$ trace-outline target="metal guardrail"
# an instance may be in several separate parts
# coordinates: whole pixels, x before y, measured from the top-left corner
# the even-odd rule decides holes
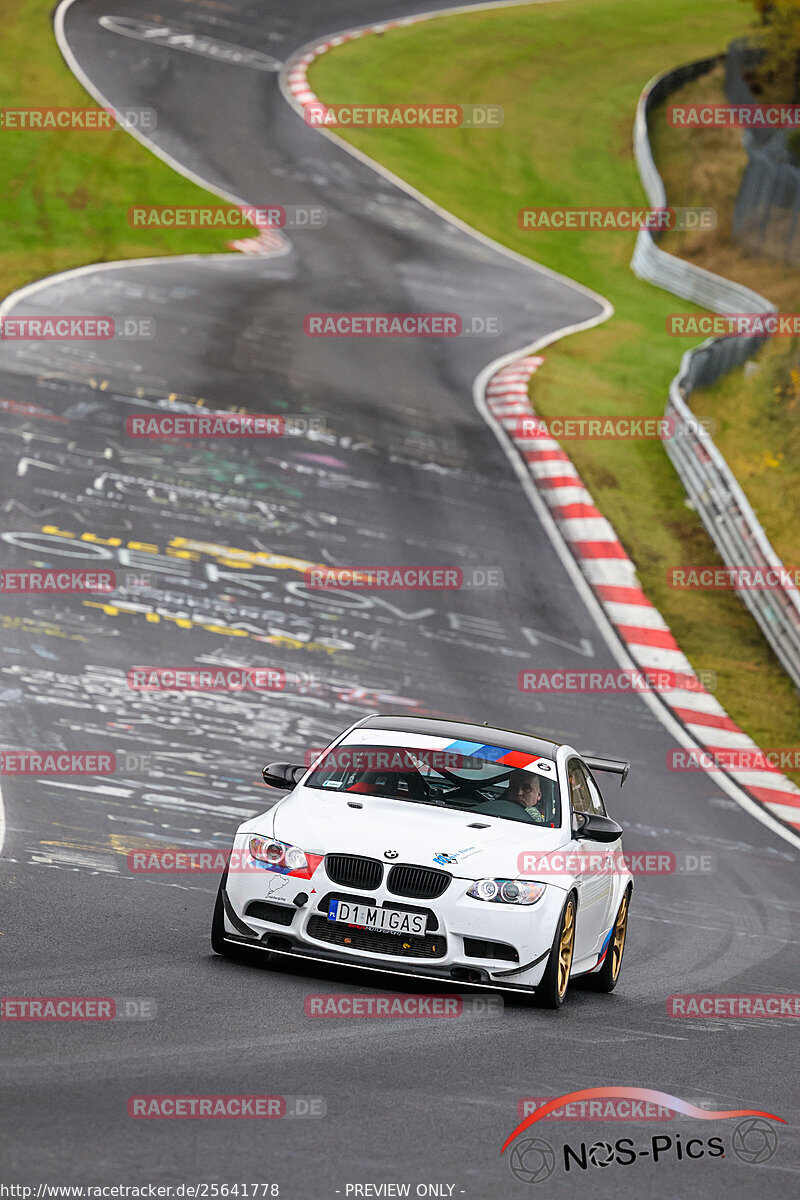
[[[727,463],[708,434],[695,419],[687,402],[694,388],[711,384],[752,356],[764,342],[762,337],[710,339],[683,355],[677,376],[671,381],[666,415],[674,420],[674,435],[664,439],[664,446],[697,512],[726,566],[782,569],[782,564]],[[715,312],[776,312],[775,308],[762,295],[662,251],[650,231],[640,230],[631,264],[636,276]],[[735,589],[756,620],[786,671],[800,690],[800,591],[790,584],[770,590]],[[653,207],[667,207],[665,187],[653,160],[648,134],[649,109],[690,79],[701,76],[722,60],[722,55],[683,66],[652,79],[640,96],[634,127],[634,153],[648,200]]]
[[[759,99],[752,91],[746,79],[748,69],[755,66],[761,57],[762,52],[745,38],[734,39],[729,45],[725,57],[725,77],[724,90],[729,101],[736,104],[753,105],[759,103]],[[776,141],[785,142],[785,132],[768,129],[756,129],[750,131],[754,144],[763,145]]]
[[[800,264],[800,168],[787,145],[787,130],[743,130],[742,141],[749,159],[734,206],[732,232],[734,238],[753,252],[764,254],[790,265]],[[746,70],[760,58],[760,51],[747,43],[746,39],[738,39],[730,44],[726,58],[725,89],[728,99],[734,103],[755,104],[759,101],[747,83]]]
[[[791,267],[800,264],[800,169],[788,162],[777,159],[752,143],[752,134],[746,130],[743,139],[748,157],[748,161],[734,208],[732,230],[733,237],[753,253],[766,255]]]

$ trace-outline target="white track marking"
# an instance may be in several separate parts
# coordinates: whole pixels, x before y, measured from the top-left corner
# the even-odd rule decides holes
[[[0,305],[0,319],[8,315],[18,303],[42,290],[57,284],[69,278],[76,278],[82,275],[117,269],[156,265],[192,263],[210,263],[222,261],[229,265],[233,262],[253,262],[251,258],[241,259],[234,253],[221,252],[212,254],[194,254],[175,256],[148,257],[91,264],[65,270],[32,282],[17,289],[4,298]]]
[[[481,371],[473,383],[473,398],[479,414],[494,433],[554,549],[616,662],[623,667],[634,668],[634,663],[584,577],[506,431],[490,412],[484,395],[489,380],[502,367],[523,356],[531,355],[567,335],[588,329],[608,319],[615,311],[609,301],[584,285],[558,273],[506,247],[467,225],[327,129],[316,130],[332,140],[348,153],[468,235],[535,271],[569,284],[575,291],[596,301],[602,310],[598,316],[563,328],[495,360]],[[800,838],[774,819],[727,777],[715,778],[707,772],[712,781],[746,811],[788,843],[800,848]],[[54,17],[56,40],[68,66],[84,87],[104,108],[115,110],[78,65],[64,34],[64,16],[75,0],[61,0]],[[701,748],[651,690],[640,693],[644,702],[677,743],[687,748]],[[147,140],[137,129],[126,129],[140,143],[182,175],[208,190],[239,205],[245,201],[212,185]],[[117,266],[177,261],[164,258],[77,268],[17,290],[0,305],[0,317],[22,297],[66,276]],[[294,53],[279,76],[281,91],[295,111],[302,112],[288,87],[288,76],[302,56],[321,43],[319,39]],[[521,6],[527,0],[506,0],[500,3],[481,4],[417,15],[417,20],[505,7]],[[5,827],[2,800],[0,795],[0,850]],[[186,258],[205,261],[216,256],[186,256]]]
[[[64,27],[66,13],[76,0],[61,0],[54,15],[54,33],[60,51],[72,73],[91,96],[105,109],[113,113],[115,117],[119,115],[118,111],[100,91],[82,69],[71,49],[65,36]],[[203,188],[237,205],[242,205],[247,203],[244,199],[213,185],[154,144],[136,128],[130,128],[126,125],[124,130],[177,172]]]
[[[536,355],[545,347],[570,334],[586,330],[609,318],[615,310],[609,301],[584,285],[554,271],[506,247],[474,229],[328,129],[313,127],[354,157],[462,231],[532,269],[570,285],[578,292],[595,300],[603,309],[598,317],[562,328],[518,350],[499,357],[481,371],[473,383],[473,399],[480,415],[493,431],[518,478],[539,520],[609,649],[620,666],[636,670],[636,665],[587,582],[507,432],[488,407],[487,392],[491,379],[501,368],[521,358]],[[787,842],[800,849],[800,837],[788,829],[726,776],[706,770],[707,777],[742,808]],[[280,86],[287,101],[302,118],[304,107],[292,92],[289,77],[304,58],[307,66],[313,60],[315,48],[331,44],[348,34],[371,30],[375,26],[362,26],[306,45],[291,56],[279,77]],[[638,693],[666,730],[682,747],[700,749],[702,744],[695,740],[651,689]],[[416,15],[412,21],[462,14],[486,9],[516,6],[517,0],[510,3],[483,4]],[[553,0],[533,0],[544,4]]]
[[[614,314],[613,305],[604,297],[590,288],[527,257],[475,229],[442,207],[408,183],[328,129],[314,126],[316,132],[329,139],[342,149],[468,236],[532,270],[563,283],[597,303],[603,312],[597,320],[591,318],[590,325],[607,319]],[[360,31],[374,29],[373,24],[355,28],[309,42],[291,55],[277,79],[287,104],[303,119],[303,104],[298,102],[291,89],[289,77],[301,59],[313,53],[315,48]],[[409,24],[436,18],[496,9],[556,3],[562,0],[497,0],[497,3],[483,3],[421,14],[408,19],[398,18],[397,25]],[[68,4],[75,0],[62,0]],[[513,353],[510,360],[519,356]],[[578,328],[589,328],[588,324]],[[555,337],[563,336],[556,332]]]
[[[168,257],[144,258],[88,265],[63,271],[19,288],[4,298],[0,305],[0,320],[9,314],[20,301],[65,279],[105,270],[168,263],[230,261],[235,258],[233,253],[199,254]],[[104,108],[116,113],[114,107],[92,82],[79,65],[69,46],[64,33],[65,14],[76,0],[61,0],[54,17],[54,26],[56,41],[69,69],[91,96]],[[173,169],[205,190],[239,205],[247,204],[245,200],[212,184],[151,143],[137,130],[125,127],[127,132]],[[0,790],[0,853],[4,845],[6,826],[2,790]],[[276,251],[272,257],[289,252],[292,246],[288,243],[284,250]]]

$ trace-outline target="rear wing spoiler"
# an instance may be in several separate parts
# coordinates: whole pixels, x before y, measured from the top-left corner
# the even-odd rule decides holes
[[[583,760],[592,771],[596,770],[621,775],[620,787],[624,786],[630,767],[630,763],[625,761],[609,759],[587,755],[583,755]]]

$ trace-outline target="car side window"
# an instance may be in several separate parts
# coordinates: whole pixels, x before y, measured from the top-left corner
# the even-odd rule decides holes
[[[586,773],[583,767],[577,760],[573,759],[568,763],[568,772],[570,796],[573,812],[591,814],[595,812],[588,786]]]
[[[585,776],[589,795],[592,807],[590,811],[599,815],[607,815],[605,806],[602,795],[594,778],[589,771],[585,771]]]

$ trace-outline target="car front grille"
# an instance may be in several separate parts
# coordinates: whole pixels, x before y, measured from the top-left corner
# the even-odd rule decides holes
[[[446,938],[437,934],[419,937],[390,934],[375,930],[364,930],[329,921],[321,916],[312,916],[306,929],[309,937],[340,947],[344,950],[357,949],[380,955],[421,958],[442,958],[446,953]]]
[[[451,881],[452,876],[446,872],[428,868],[405,864],[395,864],[389,871],[386,884],[388,890],[394,894],[421,899],[433,899],[442,895]]]
[[[379,860],[357,856],[332,854],[325,857],[325,870],[328,876],[332,881],[340,886],[373,890],[381,884],[383,876],[383,866]]]

